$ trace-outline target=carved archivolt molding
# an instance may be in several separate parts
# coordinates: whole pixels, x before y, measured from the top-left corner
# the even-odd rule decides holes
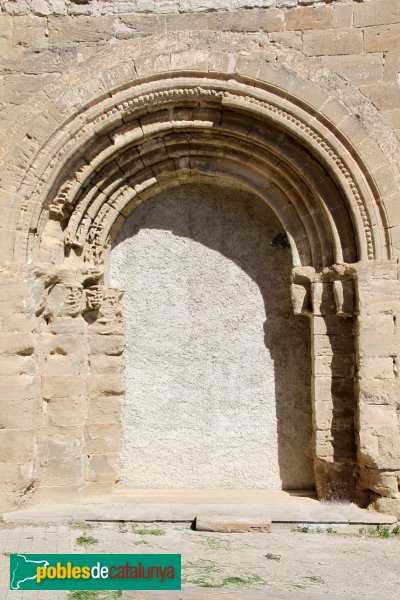
[[[329,205],[321,208],[320,224],[313,224],[318,229],[314,237],[330,237],[334,246],[332,263],[346,260],[341,253],[339,237],[346,238],[357,247],[358,256],[346,257],[351,262],[357,259],[371,259],[379,257],[381,248],[375,235],[385,227],[376,227],[379,209],[371,216],[371,207],[375,206],[374,191],[367,186],[365,174],[343,145],[324,124],[291,101],[267,90],[234,81],[224,81],[216,78],[179,76],[176,81],[177,88],[171,85],[171,79],[138,84],[122,91],[90,108],[59,132],[58,150],[49,161],[23,213],[26,218],[36,219],[36,224],[31,222],[29,226],[37,242],[46,240],[46,223],[49,218],[63,222],[64,242],[66,246],[86,249],[84,256],[94,264],[102,264],[107,240],[104,235],[121,216],[122,197],[133,205],[145,199],[150,190],[157,191],[156,186],[165,185],[165,179],[155,165],[144,165],[136,183],[134,176],[121,178],[119,190],[107,195],[101,187],[91,191],[92,197],[83,201],[84,192],[94,178],[115,159],[117,164],[124,147],[131,148],[159,137],[162,150],[162,134],[157,134],[157,114],[174,108],[195,105],[221,111],[233,110],[244,122],[254,119],[262,129],[262,123],[270,124],[308,151],[326,173],[347,207],[352,231],[340,232],[341,224],[333,222]],[[180,131],[191,127],[191,140],[198,135],[200,142],[203,124],[188,120],[182,122]],[[153,134],[140,134],[141,119],[150,115],[155,117]],[[31,212],[30,207],[36,205],[34,197],[48,198],[40,214]],[[139,131],[118,135],[118,129],[132,125],[137,121]],[[307,180],[307,168],[302,174],[304,184],[312,190],[314,182]],[[46,158],[52,154],[50,147],[45,153]],[[259,149],[254,144],[255,160]],[[299,251],[300,258],[298,264],[305,264]],[[309,214],[317,212],[309,206]],[[254,176],[249,169],[249,180]],[[266,176],[264,188],[268,187]],[[88,149],[91,159],[87,158]]]

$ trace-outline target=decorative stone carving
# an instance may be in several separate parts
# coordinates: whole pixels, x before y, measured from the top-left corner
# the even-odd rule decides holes
[[[317,274],[312,267],[294,268],[292,272],[292,283],[291,290],[294,314],[312,315],[335,314],[342,317],[351,317],[356,314],[354,274],[354,268],[348,265],[336,265],[331,268],[327,268]]]
[[[82,285],[55,284],[51,289],[48,295],[45,311],[46,315],[51,318],[57,316],[68,316],[75,317],[82,311],[83,305],[83,298]]]

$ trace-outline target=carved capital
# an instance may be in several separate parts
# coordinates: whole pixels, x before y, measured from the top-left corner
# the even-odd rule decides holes
[[[45,313],[48,317],[67,316],[74,317],[81,313],[83,306],[83,293],[81,285],[75,285],[59,283],[51,287],[46,300]]]
[[[294,314],[311,316],[316,315],[336,315],[342,317],[351,317],[355,315],[356,311],[355,272],[350,265],[334,265],[333,267],[324,269],[321,273],[316,273],[312,267],[296,267],[292,271],[291,295],[293,306]]]

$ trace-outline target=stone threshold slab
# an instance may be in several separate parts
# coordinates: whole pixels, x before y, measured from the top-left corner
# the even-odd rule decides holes
[[[239,504],[219,504],[137,503],[123,503],[59,504],[34,506],[3,514],[3,520],[7,522],[19,521],[32,522],[52,522],[87,521],[176,522],[192,522],[198,514],[204,518],[218,516],[244,518],[262,520],[268,519],[276,523],[339,524],[391,524],[396,522],[396,517],[362,509],[353,504],[324,503],[313,500],[309,502],[267,503],[263,505]]]

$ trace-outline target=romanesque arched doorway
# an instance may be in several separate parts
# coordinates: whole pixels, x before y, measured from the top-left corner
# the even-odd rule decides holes
[[[391,450],[399,428],[395,404],[397,386],[397,346],[393,340],[398,286],[396,258],[397,246],[396,188],[384,157],[350,108],[343,104],[330,81],[308,83],[303,73],[313,76],[311,65],[297,56],[288,69],[275,62],[276,57],[250,59],[245,39],[223,50],[225,44],[216,33],[205,51],[202,37],[191,36],[191,52],[184,53],[161,35],[151,58],[131,43],[97,59],[98,77],[93,79],[93,67],[56,83],[44,109],[40,98],[29,106],[15,134],[17,149],[12,148],[2,162],[2,186],[6,190],[8,223],[3,250],[9,279],[21,278],[31,321],[21,325],[20,355],[33,357],[36,378],[32,402],[24,406],[24,428],[1,432],[14,438],[19,451],[24,448],[24,487],[37,489],[37,497],[47,499],[101,489],[112,489],[120,477],[118,470],[122,434],[124,325],[120,290],[110,285],[107,268],[109,253],[122,226],[139,206],[177,185],[215,182],[253,194],[272,211],[289,243],[292,269],[290,291],[293,315],[310,318],[311,391],[314,473],[319,498],[354,497],[358,490],[394,497],[398,492],[398,460]],[[370,335],[377,318],[383,323],[383,349]],[[380,278],[390,281],[387,296],[380,302]],[[381,376],[391,380],[382,393]]]

